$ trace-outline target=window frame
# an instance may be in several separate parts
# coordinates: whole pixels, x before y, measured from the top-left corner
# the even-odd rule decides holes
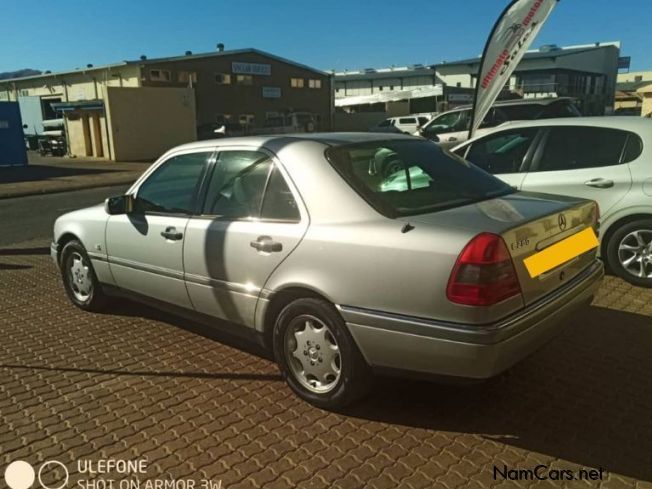
[[[189,154],[204,153],[208,155],[207,159],[194,190],[192,195],[190,213],[169,212],[155,211],[143,211],[142,215],[162,216],[173,217],[191,217],[197,214],[198,210],[198,199],[201,194],[201,190],[206,183],[206,177],[216,158],[216,153],[214,147],[203,147],[190,150],[177,151],[165,155],[142,176],[127,193],[127,194],[138,200],[138,194],[143,184],[149,180],[156,172],[172,159]]]
[[[221,146],[213,148],[215,151],[202,180],[202,184],[197,196],[199,198],[195,202],[195,212],[190,218],[200,219],[217,220],[227,222],[242,222],[292,224],[301,224],[309,221],[309,215],[305,203],[292,179],[287,171],[279,161],[275,154],[265,148],[249,146],[233,145],[235,146]],[[238,218],[213,214],[204,214],[203,211],[206,201],[209,184],[218,162],[220,154],[228,151],[247,151],[261,153],[265,154],[271,160],[272,166],[267,176],[257,217],[240,217]],[[272,173],[275,169],[279,171],[291,193],[297,205],[300,217],[299,220],[276,219],[262,218],[261,215]]]
[[[215,72],[214,75],[214,83],[217,85],[221,86],[232,85],[233,80],[232,76],[233,75],[229,73]],[[221,79],[221,81],[217,81],[218,75]],[[227,80],[229,81],[224,81]]]
[[[153,82],[157,82],[170,83],[172,80],[172,74],[171,70],[164,69],[158,68],[151,68],[153,69],[149,69],[149,81]],[[156,78],[153,77],[153,72],[159,72],[159,75],[162,75],[164,72],[167,73],[167,79],[163,79],[165,78],[160,76]]]

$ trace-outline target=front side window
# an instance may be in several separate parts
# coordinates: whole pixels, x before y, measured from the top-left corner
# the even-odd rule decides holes
[[[527,152],[531,145],[537,133],[537,129],[531,128],[527,129],[504,131],[484,138],[477,141],[472,144],[466,156],[466,159],[486,171],[493,174],[499,174],[514,173],[520,171]]]
[[[327,158],[345,181],[373,207],[385,216],[394,217],[434,212],[442,209],[460,206],[508,194],[514,191],[510,186],[458,157],[443,150],[433,142],[422,140],[395,140],[391,141],[378,141],[331,147],[326,152]]]
[[[550,129],[541,160],[538,166],[538,171],[572,170],[616,165],[620,162],[629,132],[607,128],[575,126],[558,126]]]
[[[209,182],[202,214],[219,216],[233,219],[255,217],[259,215],[262,199],[272,165],[272,161],[266,154],[255,151],[226,151],[220,153]]]
[[[200,152],[180,155],[172,157],[156,169],[141,185],[137,193],[136,210],[142,212],[148,212],[182,214],[191,214],[193,211],[194,197],[199,185],[200,178],[212,154],[211,152]]]

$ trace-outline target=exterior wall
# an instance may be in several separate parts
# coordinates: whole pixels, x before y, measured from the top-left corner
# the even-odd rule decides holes
[[[109,87],[107,91],[106,109],[110,130],[109,137],[113,158],[118,161],[136,161],[153,160],[172,147],[196,140],[196,126],[195,99],[193,90],[188,88],[155,88],[151,87],[131,88]]]
[[[617,76],[617,83],[629,82],[652,81],[652,71],[634,71],[626,73],[619,73]]]
[[[62,101],[72,101],[100,99],[104,99],[104,88],[111,86],[138,87],[140,82],[140,68],[136,66],[126,66],[122,67],[98,69],[52,75],[44,75],[11,81],[0,81],[0,99],[17,100],[18,96],[61,97]]]
[[[144,67],[142,85],[148,87],[188,87],[189,82],[179,80],[180,72],[196,73],[197,81],[191,84],[195,90],[197,113],[197,125],[216,123],[222,114],[231,115],[231,121],[238,122],[241,116],[253,115],[253,126],[258,127],[262,126],[269,113],[294,110],[307,111],[319,116],[320,121],[319,129],[330,129],[331,107],[331,91],[330,76],[253,52],[228,54],[213,57],[205,56],[190,57],[172,61],[150,62]],[[266,64],[270,66],[271,75],[253,74],[251,85],[241,85],[236,83],[237,74],[233,72],[233,62]],[[155,81],[151,79],[151,70],[166,70],[170,72],[171,81]],[[280,98],[271,98],[263,96],[263,87],[272,87],[280,90]],[[218,84],[215,79],[217,74],[230,75],[230,84]],[[304,88],[291,87],[291,78],[300,78],[304,80]],[[321,88],[309,88],[310,79],[321,81]]]

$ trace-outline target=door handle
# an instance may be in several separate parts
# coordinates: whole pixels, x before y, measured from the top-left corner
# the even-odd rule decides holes
[[[183,234],[179,232],[177,232],[176,228],[170,226],[160,233],[162,237],[166,238],[166,239],[174,241],[181,240],[183,236]]]
[[[449,137],[447,141],[452,142],[454,142],[458,140],[456,137],[450,136],[452,137]]]
[[[587,186],[598,188],[609,188],[614,186],[614,184],[613,180],[609,180],[602,178],[594,178],[583,183]]]
[[[258,251],[270,253],[275,252],[282,252],[282,243],[274,241],[270,236],[259,236],[256,241],[251,241],[249,245]]]

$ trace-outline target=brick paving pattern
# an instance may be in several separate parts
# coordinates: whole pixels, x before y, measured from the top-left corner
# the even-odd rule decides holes
[[[608,277],[589,311],[573,320],[566,332],[516,368],[489,382],[461,386],[379,379],[371,397],[341,413],[323,412],[295,398],[281,380],[272,362],[201,327],[131,303],[118,303],[109,314],[90,314],[76,309],[68,301],[42,241],[0,250],[0,474],[12,460],[25,460],[36,466],[47,460],[58,459],[70,469],[69,487],[90,476],[77,472],[77,459],[148,458],[147,478],[222,480],[222,488],[408,488],[567,487],[652,488],[652,290],[631,287],[619,279]],[[602,467],[606,474],[602,482],[506,481],[493,479],[493,467],[533,468],[540,463],[556,468]],[[61,481],[64,473],[52,466],[43,475],[45,483]]]

